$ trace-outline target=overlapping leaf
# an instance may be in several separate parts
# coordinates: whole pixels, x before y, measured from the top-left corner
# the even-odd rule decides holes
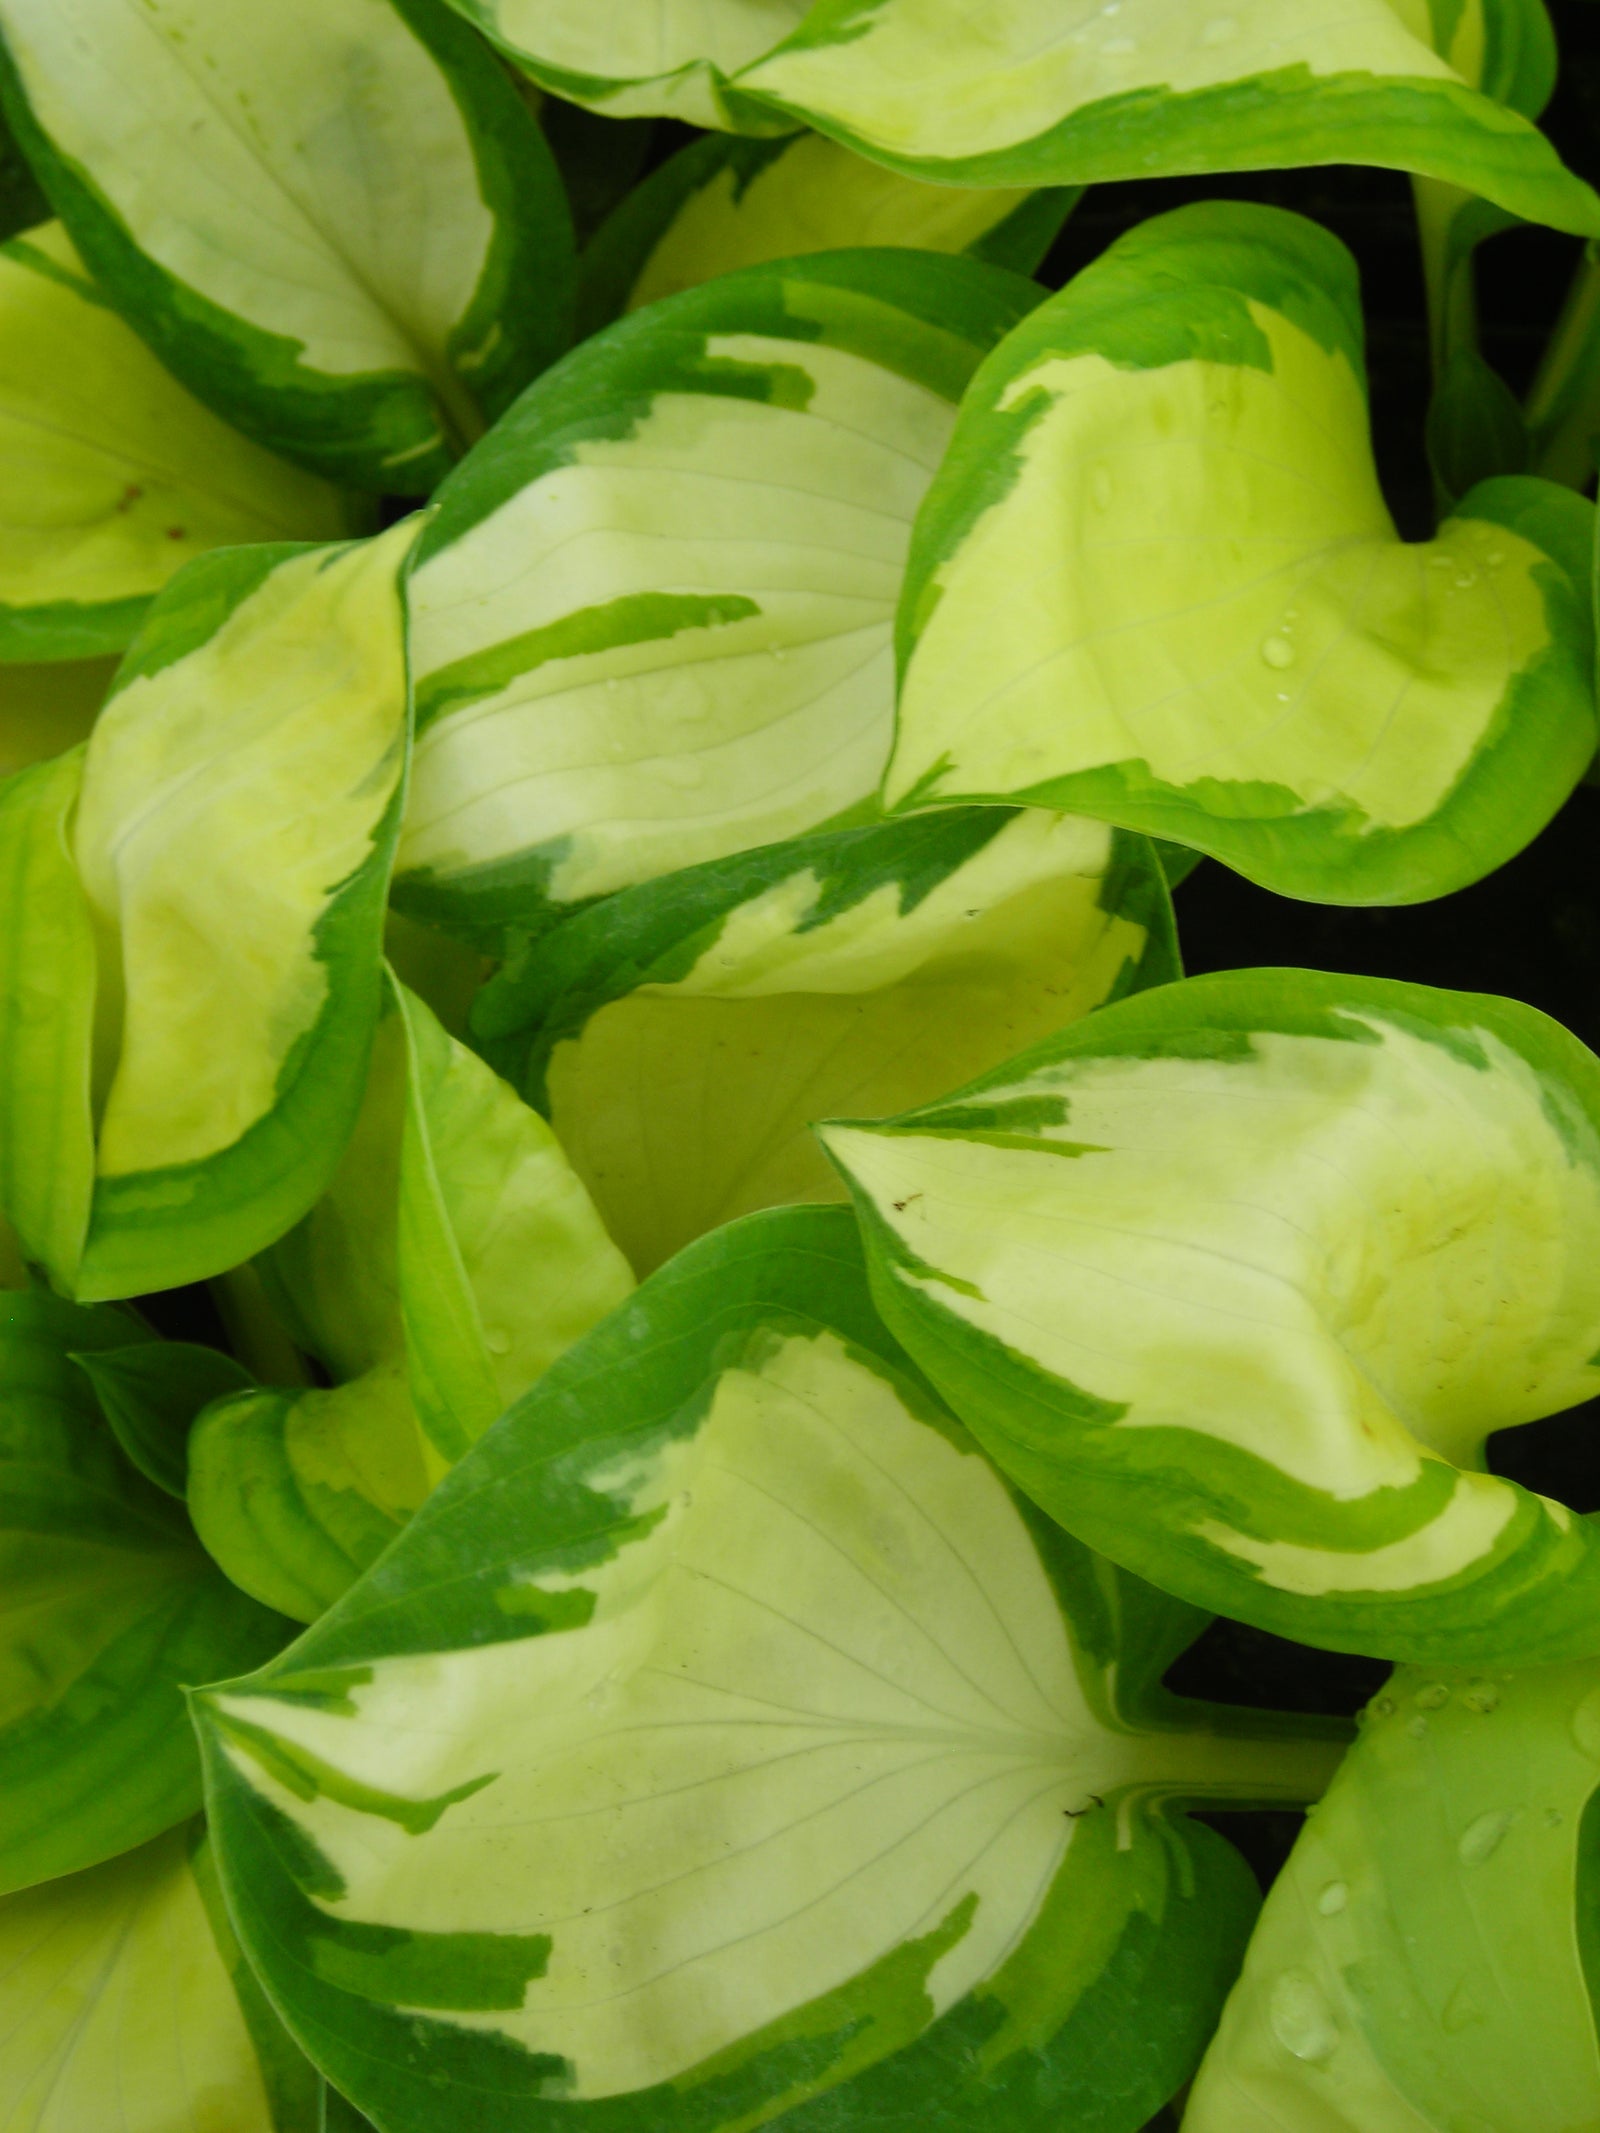
[[[897,743],[884,790],[894,806],[1003,798],[1082,811],[1188,843],[1283,893],[1337,903],[1408,902],[1442,894],[1482,876],[1526,844],[1569,794],[1596,748],[1590,573],[1594,511],[1570,492],[1527,477],[1481,483],[1430,543],[1402,544],[1379,491],[1368,439],[1358,291],[1352,260],[1324,230],[1276,209],[1232,204],[1191,207],[1141,225],[1015,331],[972,384],[950,452],[920,515],[899,621],[903,670]]]
[[[200,1827],[190,1824],[99,1866],[0,1900],[0,2031],[7,2047],[0,2063],[0,2133],[68,2133],[68,2129],[114,2126],[121,2133],[324,2133],[323,2083],[278,2022],[232,1938]]]
[[[1507,50],[1543,17],[1515,0],[1471,0],[1464,9],[1421,0],[1348,0],[1333,14],[1316,0],[998,0],[978,10],[959,0],[731,0],[647,10],[596,7],[577,0],[454,0],[525,69],[556,92],[618,115],[663,110],[700,124],[767,132],[803,122],[908,174],[961,184],[1036,186],[1185,173],[1347,162],[1416,171],[1454,183],[1530,220],[1590,234],[1600,225],[1595,195],[1566,171],[1533,125],[1474,89],[1439,48],[1470,68],[1483,46]]]
[[[42,1294],[0,1294],[0,1889],[18,1888],[93,1864],[148,1839],[192,1813],[199,1803],[199,1763],[183,1708],[182,1687],[258,1663],[285,1642],[289,1626],[229,1585],[198,1545],[180,1506],[129,1465],[73,1355],[126,1347],[145,1330],[123,1311],[79,1308]]]
[[[1071,1531],[1191,1599],[1315,1645],[1421,1659],[1546,1661],[1600,1651],[1600,1532],[1560,1504],[1483,1470],[1486,1437],[1584,1401],[1600,1389],[1600,1063],[1559,1026],[1519,1003],[1370,979],[1274,970],[1189,980],[1113,1006],[947,1099],[892,1122],[824,1128],[869,1230],[879,1300],[887,1320],[1008,1472]]]
[[[362,1112],[330,1191],[261,1264],[287,1326],[335,1380],[332,1386],[243,1390],[206,1408],[189,1443],[189,1506],[205,1545],[241,1587],[294,1618],[313,1621],[394,1538],[452,1462],[578,1337],[630,1290],[632,1277],[546,1123],[398,986],[379,1032]]]
[[[1078,196],[1072,189],[959,188],[929,185],[884,169],[819,135],[806,133],[768,142],[719,134],[700,139],[679,151],[632,191],[586,248],[581,265],[581,315],[590,332],[615,316],[748,265],[844,247],[895,245],[969,254],[1025,274],[1036,268]]]
[[[0,987],[0,1150],[8,1218],[58,1286],[89,1301],[218,1274],[284,1233],[327,1185],[359,1106],[379,1000],[383,906],[404,781],[408,711],[397,572],[414,536],[402,525],[368,545],[338,549],[243,548],[200,559],[160,596],[85,750],[23,773],[0,791],[0,859],[18,890]]]
[[[817,828],[867,806],[887,753],[892,710],[889,635],[912,518],[948,441],[959,396],[980,359],[1039,297],[1033,283],[970,260],[880,249],[746,269],[653,306],[599,335],[533,388],[442,490],[409,582],[418,739],[396,886],[403,908],[497,943],[508,927],[534,933],[573,905],[679,868]]]
[[[854,1229],[843,1209],[755,1216],[686,1253],[561,1362],[459,1465],[385,1559],[274,1668],[198,1700],[224,1884],[246,1948],[292,2028],[339,2086],[394,2133],[454,2133],[492,2105],[503,2133],[577,2123],[686,2133],[823,2108],[840,2129],[892,2122],[1041,2129],[1062,2117],[1130,2133],[1182,2076],[1252,1902],[1237,1859],[1162,1803],[1193,1797],[1291,1798],[1317,1788],[1339,1745],[1271,1718],[1179,1703],[1154,1685],[1199,1618],[1112,1572],[1026,1510],[906,1369],[870,1311]]]
[[[473,1011],[480,1042],[548,1113],[613,1232],[642,1274],[715,1224],[766,1205],[839,1198],[840,1184],[808,1129],[819,1117],[897,1112],[968,1080],[1009,1052],[1121,994],[1178,974],[1161,868],[1144,841],[1090,822],[1032,811],[960,810],[780,844],[625,892],[559,928],[492,980]]]
[[[1276,1882],[1183,2121],[1186,2133],[1423,2133],[1423,2129],[1516,2127],[1519,2133],[1560,2133],[1600,2118],[1600,2058],[1594,2026],[1594,1851],[1600,1792],[1600,1672],[1592,1662],[1539,1672],[1474,1674],[1463,1668],[1401,1668],[1368,1709],[1363,1733]]]
[[[571,234],[559,181],[536,124],[481,44],[436,0],[283,0],[276,6],[193,0],[7,0],[0,8],[0,87],[13,128],[94,276],[178,378],[242,430],[337,480],[375,489],[424,494],[461,450],[567,342],[571,299]]]
[[[131,639],[152,597],[184,563],[210,548],[249,542],[332,539],[358,529],[351,505],[326,483],[282,461],[233,430],[177,383],[93,286],[59,225],[49,223],[0,250],[0,660],[76,659],[123,648]]]

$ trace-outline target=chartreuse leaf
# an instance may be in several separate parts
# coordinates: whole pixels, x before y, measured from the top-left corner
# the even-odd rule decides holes
[[[222,1397],[200,1413],[188,1442],[188,1505],[201,1540],[235,1585],[275,1610],[298,1621],[314,1621],[397,1535],[429,1491],[427,1467],[402,1358],[375,1365],[360,1376],[333,1388],[243,1391]]]
[[[1039,297],[1033,283],[967,259],[875,249],[750,268],[651,307],[600,334],[534,387],[445,487],[421,540],[410,590],[418,738],[396,888],[403,908],[495,943],[506,927],[535,932],[574,905],[662,873],[814,829],[869,802],[887,753],[893,700],[889,637],[912,518],[949,439],[957,400],[980,359]]]
[[[1600,2122],[1600,2054],[1595,2043],[1594,1883],[1600,1804],[1600,1671],[1592,1661],[1557,1668],[1476,1675],[1460,1667],[1401,1668],[1366,1712],[1364,1731],[1276,1881],[1182,2124],[1191,2133],[1469,2133],[1506,2126],[1522,2133],[1559,2133]]]
[[[1093,1546],[1188,1598],[1314,1645],[1420,1659],[1553,1661],[1600,1650],[1600,1530],[1482,1467],[1486,1437],[1586,1400],[1600,1384],[1600,1063],[1557,1024],[1516,1002],[1363,978],[1279,970],[1192,979],[1107,1008],[949,1098],[894,1121],[823,1128],[869,1232],[877,1298],[890,1324],[1015,1481]]]
[[[130,9],[118,0],[4,0],[0,8],[0,89],[17,136],[95,278],[177,377],[233,423],[335,480],[387,491],[425,493],[460,450],[566,343],[571,295],[571,234],[560,184],[536,123],[482,45],[436,0],[291,0],[277,8],[162,0]]]
[[[1526,844],[1568,795],[1596,747],[1592,634],[1587,592],[1594,514],[1570,493],[1525,477],[1480,484],[1430,543],[1401,543],[1379,490],[1370,452],[1355,267],[1343,247],[1318,226],[1274,208],[1204,203],[1142,224],[1022,325],[974,379],[947,459],[920,515],[900,613],[903,676],[897,742],[884,790],[895,807],[1002,797],[1089,813],[1192,845],[1279,892],[1335,903],[1402,903],[1437,896],[1483,876]]]
[[[1232,0],[1226,8],[1179,0],[1123,0],[1109,15],[1099,0],[1003,0],[977,11],[957,0],[818,0],[793,35],[737,78],[735,110],[782,111],[911,174],[958,183],[1031,185],[1329,163],[1377,164],[1451,181],[1529,220],[1588,234],[1600,227],[1600,205],[1529,122],[1469,87],[1435,47],[1456,8],[1423,0],[1349,0],[1334,12],[1314,0]]]
[[[912,1375],[872,1314],[853,1223],[836,1208],[756,1216],[692,1247],[561,1361],[463,1460],[388,1554],[277,1666],[197,1697],[220,1870],[244,1948],[292,2030],[337,2086],[392,2133],[457,2133],[491,2111],[498,2133],[576,2125],[682,2132],[792,2120],[834,2126],[1137,2127],[1188,2071],[1254,1903],[1238,1858],[1167,1805],[1195,1798],[1303,1798],[1318,1788],[1339,1747],[1271,1717],[1182,1704],[1153,1685],[1202,1618],[1111,1570],[1023,1505]]]
[[[0,660],[76,659],[120,649],[131,640],[152,595],[191,557],[217,546],[288,538],[329,539],[360,529],[340,493],[238,434],[175,381],[89,280],[60,224],[47,224],[0,248]]]
[[[216,1348],[176,1341],[143,1341],[128,1347],[72,1356],[91,1381],[104,1415],[124,1453],[146,1478],[181,1500],[187,1492],[187,1442],[190,1428],[201,1410],[216,1400],[250,1387],[253,1382],[241,1364]]]
[[[87,1300],[162,1288],[224,1271],[285,1232],[326,1186],[359,1105],[380,991],[382,910],[401,797],[408,723],[397,572],[413,534],[404,525],[363,546],[328,549],[242,548],[198,559],[158,599],[86,747],[69,861],[61,841],[79,758],[28,771],[3,790],[0,840],[22,889],[0,1002],[21,1040],[0,1050],[10,1220],[58,1286]],[[98,1023],[93,1198],[83,1241],[85,1113],[91,1019]]]
[[[397,1268],[412,1392],[435,1472],[453,1461],[574,1342],[628,1295],[634,1284],[628,1265],[551,1126],[472,1052],[448,1035],[418,999],[397,987],[408,1048],[408,1095],[399,1174]]]
[[[581,263],[581,305],[590,331],[614,316],[745,266],[852,245],[907,246],[945,252],[968,252],[1024,274],[1035,269],[1079,195],[1077,191],[934,186],[887,170],[818,135],[806,133],[774,141],[715,134],[693,142],[664,163],[619,206],[586,250]]]
[[[112,683],[118,662],[114,657],[84,660],[0,663],[0,779],[9,778],[13,772],[67,751],[86,738]]]
[[[142,1842],[193,1812],[199,1801],[199,1772],[180,1687],[258,1663],[284,1642],[289,1626],[230,1585],[198,1546],[181,1508],[126,1461],[74,1356],[123,1349],[141,1337],[141,1323],[119,1310],[81,1308],[37,1292],[0,1294],[0,1889],[11,1889],[77,1870]]]
[[[296,1619],[314,1620],[393,1539],[447,1468],[567,1347],[628,1293],[633,1278],[547,1124],[399,986],[392,986],[361,1115],[329,1192],[262,1261],[270,1291],[297,1339],[343,1381],[330,1388],[246,1391],[206,1408],[189,1443],[189,1505],[204,1543],[239,1586]]]
[[[25,1257],[67,1282],[80,1262],[93,1199],[95,1159],[91,1075],[96,976],[92,920],[70,852],[71,823],[82,783],[82,747],[15,773],[0,784],[0,892],[11,921],[0,932],[0,1208]]]
[[[0,2031],[7,2045],[0,2067],[0,2133],[69,2133],[69,2129],[114,2128],[126,2133],[322,2133],[322,2082],[279,2023],[237,1948],[223,1910],[208,1847],[198,1824],[191,1823],[94,1868],[0,1899]]]
[[[840,1182],[807,1129],[818,1117],[893,1113],[966,1081],[1002,1056],[1125,992],[1178,974],[1166,885],[1146,841],[1086,820],[1029,811],[972,808],[799,839],[627,891],[563,925],[489,983],[474,1013],[481,1042],[548,1114],[612,1231],[642,1274],[716,1223],[767,1205],[841,1198]]]
[[[734,123],[724,99],[729,77],[784,38],[806,15],[809,0],[668,0],[650,9],[627,4],[588,8],[560,0],[450,0],[534,80],[556,94],[617,118],[661,113],[698,126],[725,127]],[[751,132],[788,132],[795,122],[749,111],[737,122]]]

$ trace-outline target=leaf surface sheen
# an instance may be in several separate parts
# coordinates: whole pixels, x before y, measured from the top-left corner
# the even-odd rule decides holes
[[[870,1312],[845,1212],[801,1209],[732,1226],[683,1255],[566,1357],[453,1471],[396,1545],[275,1670],[208,1692],[198,1705],[229,1889],[250,1954],[338,2084],[384,2123],[455,2128],[468,2095],[490,2085],[509,2133],[587,2115],[595,2126],[754,2127],[833,2090],[842,2124],[872,2124],[874,2083],[907,2106],[949,2086],[1001,2127],[1035,2127],[1034,2083],[1102,2082],[1073,2020],[1107,1957],[1154,1964],[1162,1937],[1194,1930],[1206,1887],[1218,1925],[1237,1916],[1232,1869],[1159,1813],[1165,1797],[1290,1795],[1319,1782],[1337,1745],[1165,1699],[1149,1684],[1198,1619],[1119,1580],[1025,1511],[956,1425],[906,1376]],[[1107,2125],[1132,2130],[1173,2080],[1216,1971],[1209,1952],[1163,2012]]]

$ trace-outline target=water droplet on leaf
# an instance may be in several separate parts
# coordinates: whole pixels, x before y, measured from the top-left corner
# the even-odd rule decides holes
[[[1426,1685],[1416,1693],[1414,1700],[1418,1707],[1425,1710],[1439,1709],[1445,1705],[1449,1698],[1449,1691],[1445,1684],[1437,1682]]]
[[[1467,1709],[1486,1715],[1498,1708],[1501,1700],[1501,1692],[1498,1686],[1492,1682],[1479,1680],[1469,1683],[1461,1693],[1460,1701]]]
[[[1288,1970],[1277,1979],[1269,1996],[1268,2017],[1272,2032],[1282,2046],[1298,2059],[1315,2063],[1331,2056],[1340,2041],[1330,2008],[1315,1980],[1303,1970]]]
[[[1484,1863],[1495,1853],[1518,1814],[1517,1808],[1491,1811],[1479,1816],[1466,1827],[1458,1841],[1457,1855],[1463,1865],[1473,1866]]]
[[[1319,1894],[1317,1901],[1317,1912],[1326,1917],[1334,1916],[1344,1911],[1348,1902],[1348,1885],[1342,1881],[1336,1880],[1328,1883]]]
[[[1260,648],[1260,655],[1265,664],[1276,670],[1284,670],[1293,665],[1296,657],[1295,648],[1289,640],[1280,635],[1272,635],[1264,639]]]

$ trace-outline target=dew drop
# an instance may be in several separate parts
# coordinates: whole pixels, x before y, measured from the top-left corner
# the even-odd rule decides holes
[[[606,682],[607,691],[614,693],[619,689],[620,683],[616,678],[608,678]]]
[[[1229,14],[1212,18],[1203,28],[1199,42],[1203,47],[1215,47],[1230,42],[1239,34],[1239,24],[1237,18]]]
[[[1090,477],[1090,495],[1094,506],[1101,511],[1108,509],[1113,499],[1114,489],[1112,478],[1108,470],[1102,466],[1097,466]]]
[[[1444,1706],[1449,1700],[1449,1691],[1445,1683],[1435,1682],[1426,1685],[1416,1693],[1414,1700],[1418,1707],[1425,1710],[1435,1710]]]
[[[1338,2044],[1338,2030],[1319,1986],[1306,1971],[1290,1969],[1277,1978],[1269,1997],[1268,2022],[1277,2041],[1296,2058],[1314,2063],[1331,2057]]]
[[[502,1355],[509,1353],[512,1345],[511,1335],[504,1329],[500,1328],[485,1329],[484,1338],[485,1344],[492,1353]]]
[[[1317,1910],[1322,1916],[1329,1917],[1338,1915],[1346,1909],[1349,1891],[1346,1883],[1335,1879],[1324,1886],[1317,1899]]]
[[[1501,1701],[1501,1690],[1495,1683],[1484,1680],[1476,1680],[1469,1683],[1461,1693],[1460,1700],[1467,1709],[1486,1715],[1497,1709]]]
[[[1276,694],[1276,700],[1280,703],[1286,704],[1292,701],[1291,693],[1287,691],[1278,691]]]
[[[1469,589],[1478,582],[1476,570],[1464,569],[1456,575],[1453,582],[1456,589]]]
[[[1485,560],[1488,568],[1492,570],[1500,568],[1505,560],[1504,550],[1495,549],[1488,552]]]
[[[1572,1725],[1573,1737],[1580,1751],[1595,1761],[1600,1761],[1600,1688],[1590,1691],[1579,1704],[1574,1714]]]
[[[1427,1736],[1429,1729],[1427,1718],[1420,1716],[1415,1716],[1409,1721],[1406,1730],[1409,1737],[1415,1740],[1421,1740]]]
[[[1378,1718],[1386,1718],[1393,1715],[1397,1708],[1396,1701],[1392,1695],[1385,1693],[1378,1696],[1371,1705],[1372,1714]]]
[[[1545,1827],[1553,1830],[1561,1827],[1564,1820],[1564,1816],[1562,1810],[1551,1805],[1543,1811],[1542,1819]]]
[[[1473,1866],[1484,1863],[1494,1854],[1517,1816],[1518,1809],[1493,1810],[1476,1818],[1463,1832],[1457,1843],[1457,1855],[1463,1865]]]
[[[1285,670],[1294,664],[1296,655],[1294,646],[1282,635],[1272,635],[1264,639],[1260,648],[1260,655],[1265,664],[1276,670]]]
[[[771,647],[771,657],[774,662],[781,664],[785,662],[787,657],[787,652],[785,648],[780,646]]]

